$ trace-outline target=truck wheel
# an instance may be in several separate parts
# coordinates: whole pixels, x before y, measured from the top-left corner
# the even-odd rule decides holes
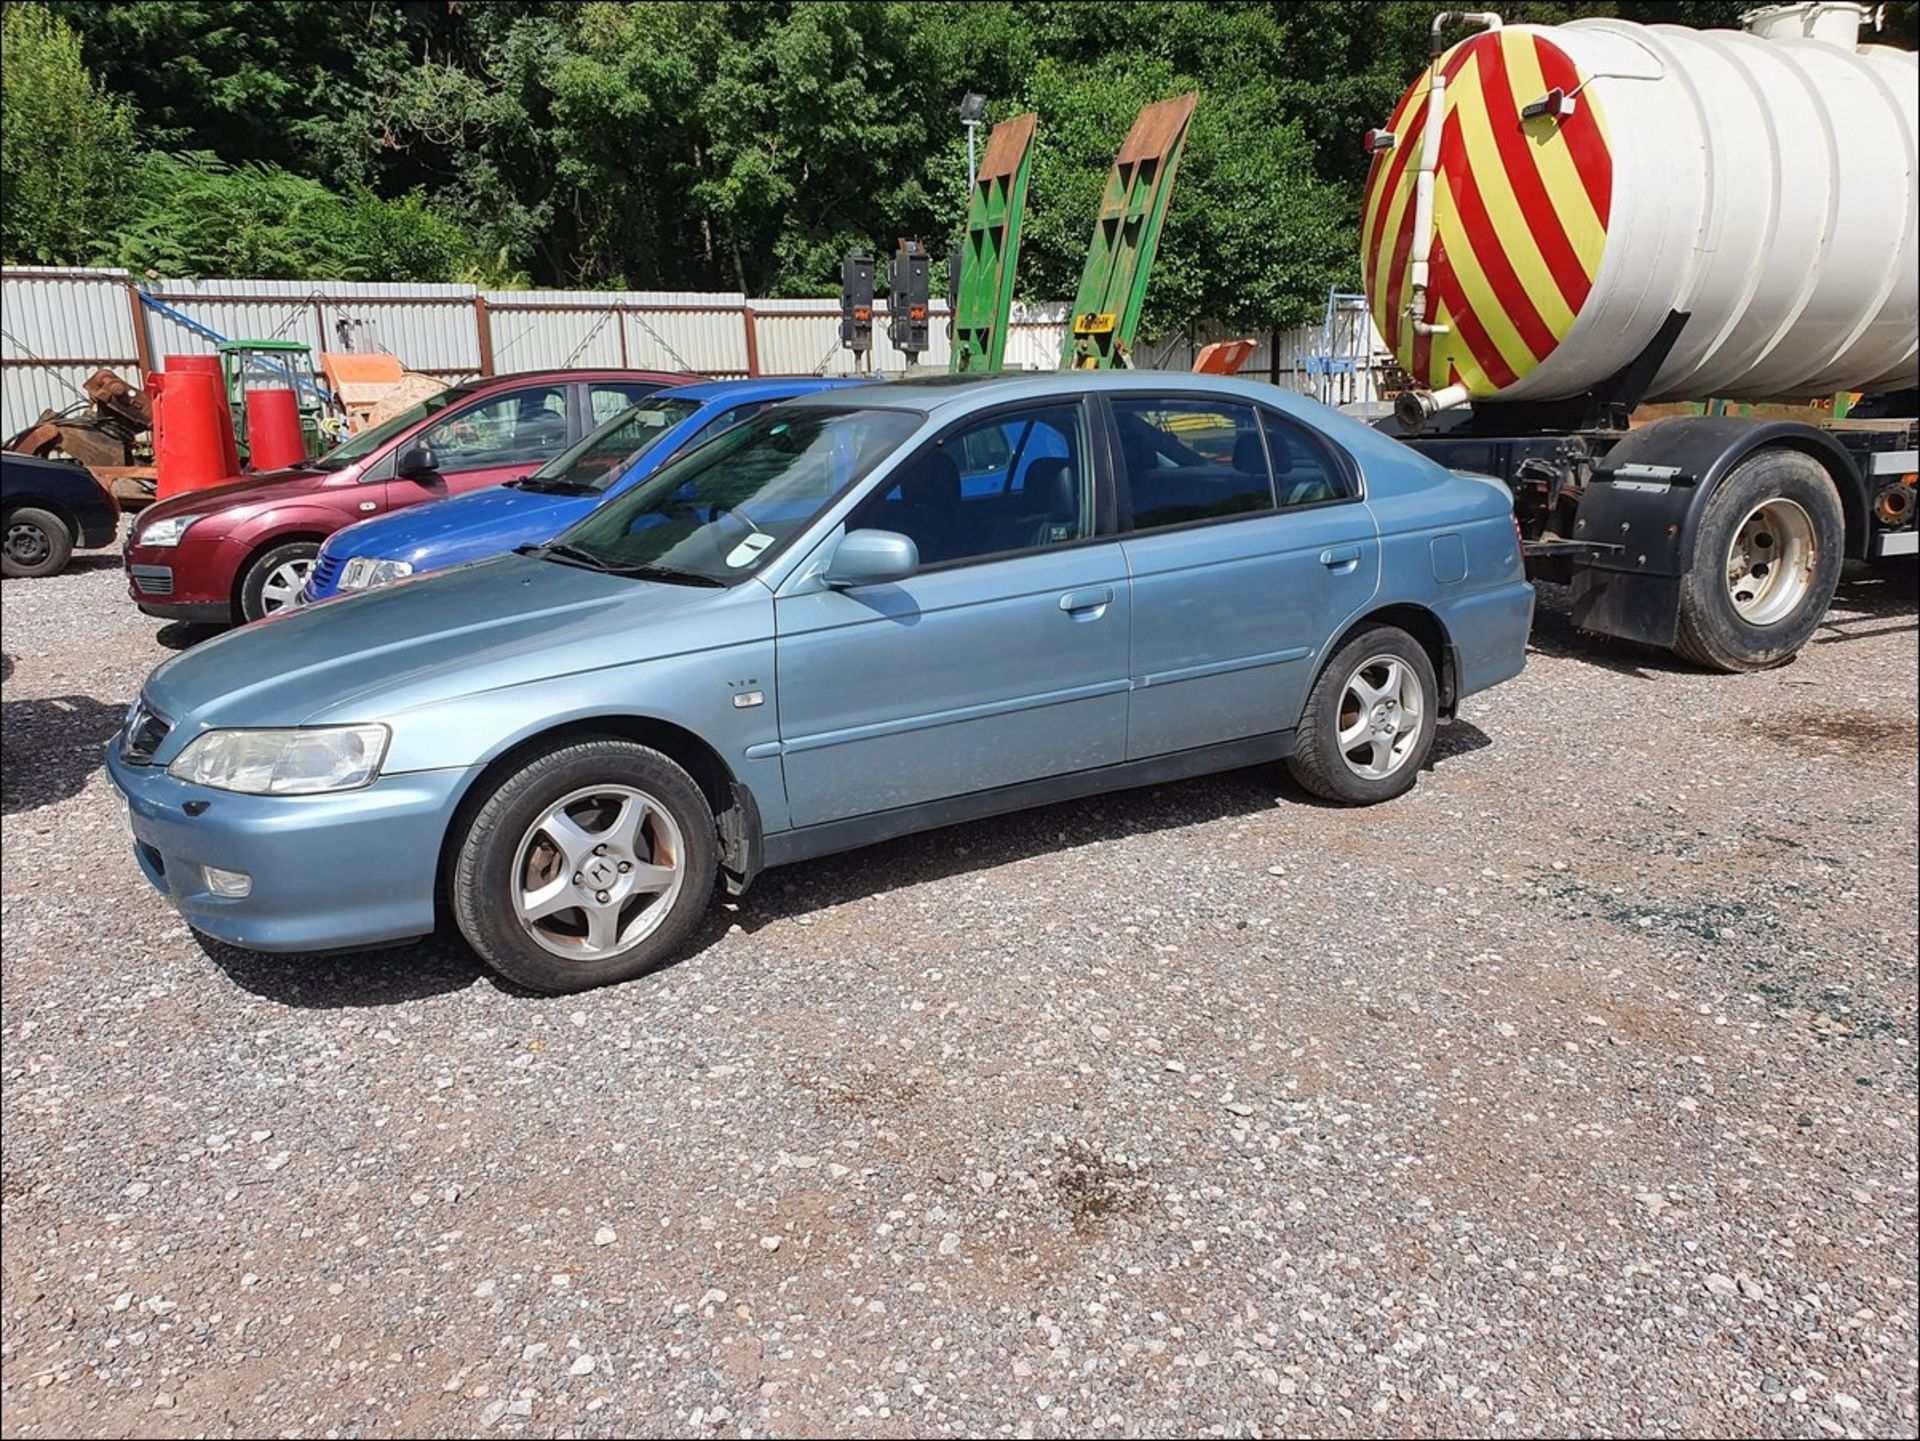
[[[4,524],[4,551],[0,555],[0,569],[7,578],[43,577],[59,572],[70,558],[74,538],[60,518],[44,510],[23,506],[8,512]]]
[[[599,739],[571,743],[536,757],[505,779],[469,816],[460,839],[450,883],[451,906],[462,934],[485,961],[505,977],[535,991],[556,995],[635,978],[671,958],[708,908],[718,871],[718,846],[714,820],[701,790],[681,766],[657,750],[622,740]]]
[[[292,542],[274,547],[263,554],[249,567],[240,589],[239,621],[245,624],[289,607],[305,584],[321,547],[313,542]]]
[[[1696,540],[1693,566],[1682,582],[1675,652],[1698,665],[1725,672],[1755,671],[1785,662],[1801,648],[1824,616],[1838,584],[1844,558],[1844,518],[1839,496],[1827,472],[1810,457],[1787,450],[1766,450],[1737,465],[1707,502]]]
[[[1336,652],[1316,680],[1305,703],[1288,766],[1298,783],[1320,797],[1350,805],[1370,804],[1393,798],[1412,788],[1434,740],[1439,692],[1432,663],[1424,648],[1409,634],[1395,627],[1380,625],[1363,629]]]

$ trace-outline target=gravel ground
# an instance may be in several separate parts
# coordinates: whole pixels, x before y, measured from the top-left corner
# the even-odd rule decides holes
[[[264,959],[197,942],[136,871],[98,756],[146,669],[194,635],[134,615],[110,558],[87,557],[63,578],[4,585],[4,1430],[10,1435],[1461,1434],[1915,1435],[1916,1425],[1916,659],[1914,582],[1851,580],[1817,642],[1785,670],[1726,679],[1576,636],[1550,589],[1525,676],[1470,704],[1411,797],[1364,814],[1321,807],[1265,768],[973,825],[775,874],[715,919],[688,960],[634,985],[558,1002],[510,992],[447,941],[329,961]]]

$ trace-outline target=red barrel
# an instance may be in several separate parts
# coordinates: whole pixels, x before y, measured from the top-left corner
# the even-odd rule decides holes
[[[170,372],[189,370],[203,372],[213,379],[219,404],[219,423],[223,447],[224,476],[238,477],[241,471],[230,403],[227,394],[221,359],[218,355],[172,355],[165,358],[165,368]]]
[[[202,370],[170,368],[167,372],[149,374],[149,386],[155,398],[153,423],[157,498],[163,500],[179,493],[221,485],[228,479],[220,420],[227,410],[217,381]]]
[[[244,392],[251,463],[256,473],[302,464],[307,458],[295,391],[284,388],[249,389]]]

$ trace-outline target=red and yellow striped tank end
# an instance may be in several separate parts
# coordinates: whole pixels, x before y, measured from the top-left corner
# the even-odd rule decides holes
[[[1606,241],[1613,186],[1613,161],[1604,117],[1569,55],[1543,35],[1522,29],[1479,34],[1445,52],[1435,63],[1446,80],[1435,181],[1428,285],[1422,322],[1446,327],[1437,333],[1416,335],[1409,307],[1417,186],[1433,69],[1405,93],[1388,124],[1396,143],[1373,157],[1362,218],[1362,263],[1375,323],[1417,385],[1435,389],[1460,382],[1476,397],[1494,395],[1534,370],[1567,335],[1592,289]],[[1564,102],[1533,117],[1522,113],[1557,92]]]

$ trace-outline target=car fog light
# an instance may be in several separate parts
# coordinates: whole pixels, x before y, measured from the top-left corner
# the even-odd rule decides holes
[[[245,898],[251,893],[251,878],[247,873],[222,869],[211,866],[202,866],[206,887],[214,895],[225,898]]]

